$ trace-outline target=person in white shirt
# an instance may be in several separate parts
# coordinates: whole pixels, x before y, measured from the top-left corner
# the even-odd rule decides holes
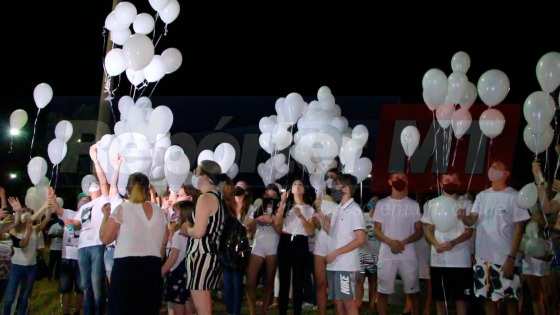
[[[458,210],[458,216],[466,226],[474,226],[476,230],[476,241],[475,250],[476,264],[474,268],[474,290],[475,296],[485,299],[485,314],[498,314],[498,304],[506,305],[508,314],[517,314],[517,302],[520,292],[520,277],[514,265],[519,251],[519,247],[523,234],[524,224],[530,217],[526,209],[521,209],[517,204],[517,192],[506,184],[510,174],[510,172],[502,161],[497,161],[492,163],[488,171],[488,177],[491,183],[491,187],[477,195],[469,215],[464,209]]]
[[[111,275],[111,283],[109,291],[109,305],[111,314],[159,314],[163,282],[161,272],[162,259],[164,255],[167,238],[166,215],[157,204],[150,202],[149,185],[149,180],[147,176],[141,173],[134,173],[129,176],[127,187],[128,199],[121,204],[111,213],[110,205],[106,204],[103,208],[103,218],[99,236],[104,245],[116,241],[113,271]]]
[[[378,260],[378,310],[381,315],[388,314],[388,295],[393,294],[397,272],[400,276],[404,286],[404,292],[412,302],[412,314],[419,314],[418,295],[419,289],[419,279],[418,262],[415,250],[414,243],[422,237],[422,228],[420,210],[418,203],[408,197],[408,177],[403,173],[392,173],[389,178],[388,183],[391,187],[391,195],[381,200],[377,203],[373,218],[375,226],[375,235],[381,243]]]
[[[440,175],[440,182],[442,190],[442,194],[453,208],[447,209],[434,209],[436,203],[440,201],[442,197],[435,198],[429,201],[424,208],[422,220],[424,227],[424,236],[431,246],[430,270],[432,285],[432,295],[436,303],[437,315],[447,314],[446,303],[455,302],[457,315],[467,315],[466,294],[471,289],[472,285],[471,251],[469,242],[473,234],[473,229],[465,226],[461,221],[453,217],[453,227],[446,227],[444,232],[439,224],[441,216],[445,216],[446,212],[440,213],[444,210],[455,215],[459,209],[464,209],[470,214],[471,202],[467,199],[459,197],[459,190],[461,186],[459,175],[455,172]]]
[[[339,203],[338,208],[334,215],[331,219],[325,219],[325,227],[329,234],[328,249],[328,253],[326,257],[327,267],[327,276],[329,287],[329,298],[335,301],[338,315],[355,315],[359,314],[358,307],[355,301],[356,275],[360,270],[360,261],[359,248],[366,243],[365,225],[363,215],[360,206],[352,199],[357,187],[357,181],[354,176],[347,174],[341,174],[337,180],[336,187],[342,194],[339,199],[334,201]]]
[[[281,233],[277,252],[278,258],[280,287],[279,302],[279,315],[286,315],[288,310],[290,286],[292,287],[293,304],[294,314],[299,315],[301,314],[303,300],[304,270],[304,262],[309,254],[309,244],[308,237],[314,234],[315,226],[311,220],[315,211],[310,205],[313,200],[309,195],[302,180],[297,179],[292,182],[290,192],[286,192],[282,194],[281,201],[274,220],[274,227],[278,233]]]

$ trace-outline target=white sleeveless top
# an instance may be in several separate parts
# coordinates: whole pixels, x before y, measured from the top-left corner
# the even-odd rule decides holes
[[[165,214],[158,205],[151,203],[153,209],[153,213],[150,220],[147,218],[142,204],[136,204],[128,201],[125,201],[112,212],[111,216],[116,222],[120,224],[120,229],[116,241],[114,258],[155,256],[161,258],[161,249],[163,242],[167,222]]]

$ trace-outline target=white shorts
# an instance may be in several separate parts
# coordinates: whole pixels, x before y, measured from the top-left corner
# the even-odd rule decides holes
[[[313,253],[316,256],[326,257],[328,254],[328,246],[329,236],[327,235],[325,231],[321,230],[322,231],[318,231],[315,242]]]
[[[277,255],[277,249],[279,241],[279,237],[276,233],[275,235],[270,235],[260,236],[255,239],[251,253],[253,255],[265,258],[269,256],[273,256]]]
[[[525,257],[522,262],[522,274],[525,275],[535,276],[542,277],[546,275],[550,274],[551,262],[541,260],[531,257]]]
[[[415,260],[380,260],[378,262],[377,273],[378,285],[377,289],[379,293],[386,294],[394,294],[395,281],[398,273],[403,282],[403,290],[405,294],[413,294],[419,292],[419,281],[418,262]]]

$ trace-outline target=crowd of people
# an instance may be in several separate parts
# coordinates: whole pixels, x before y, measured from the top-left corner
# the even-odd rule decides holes
[[[285,187],[275,184],[267,185],[261,198],[254,197],[246,181],[231,182],[214,161],[202,161],[193,173],[191,182],[179,190],[158,195],[143,173],[130,174],[124,196],[118,192],[118,166],[113,179],[107,180],[97,159],[96,146],[89,151],[98,178],[77,199],[76,210],[65,209],[59,204],[55,191],[49,187],[47,202],[39,209],[29,209],[0,189],[2,204],[0,232],[7,240],[0,245],[0,286],[3,296],[3,314],[28,314],[30,296],[39,271],[40,249],[49,242],[48,276],[58,280],[63,314],[160,314],[163,305],[173,315],[194,314],[209,315],[216,311],[212,300],[222,299],[228,314],[241,314],[242,305],[246,305],[250,315],[267,314],[273,308],[286,315],[290,307],[295,315],[308,307],[323,315],[333,303],[336,315],[353,315],[365,311],[388,315],[390,296],[398,292],[405,293],[403,313],[444,315],[452,310],[458,314],[519,314],[529,310],[537,315],[560,314],[559,222],[560,194],[554,195],[556,184],[544,182],[539,163],[533,163],[533,175],[539,191],[538,204],[531,209],[521,209],[517,202],[517,192],[508,185],[510,170],[500,161],[493,162],[488,171],[489,188],[477,194],[473,201],[463,193],[461,173],[450,171],[440,175],[438,183],[441,194],[453,200],[450,211],[456,223],[447,232],[435,228],[441,215],[434,205],[438,200],[418,195],[412,198],[407,173],[392,173],[387,181],[391,194],[383,199],[373,197],[363,208],[354,197],[359,186],[355,177],[332,170],[327,173],[325,191],[311,189],[306,178],[293,178]],[[539,258],[529,255],[521,245],[528,229],[535,231],[547,248]]]

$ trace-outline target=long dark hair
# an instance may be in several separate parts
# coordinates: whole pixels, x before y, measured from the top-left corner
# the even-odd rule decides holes
[[[288,198],[286,204],[286,209],[284,213],[285,216],[289,210],[295,205],[294,197],[291,191],[293,186],[294,182],[298,181],[302,182],[304,189],[303,199],[304,203],[308,205],[312,205],[315,198],[315,192],[309,183],[306,177],[302,178],[295,177],[297,178],[293,178],[289,181],[289,185],[286,188],[288,192]]]

